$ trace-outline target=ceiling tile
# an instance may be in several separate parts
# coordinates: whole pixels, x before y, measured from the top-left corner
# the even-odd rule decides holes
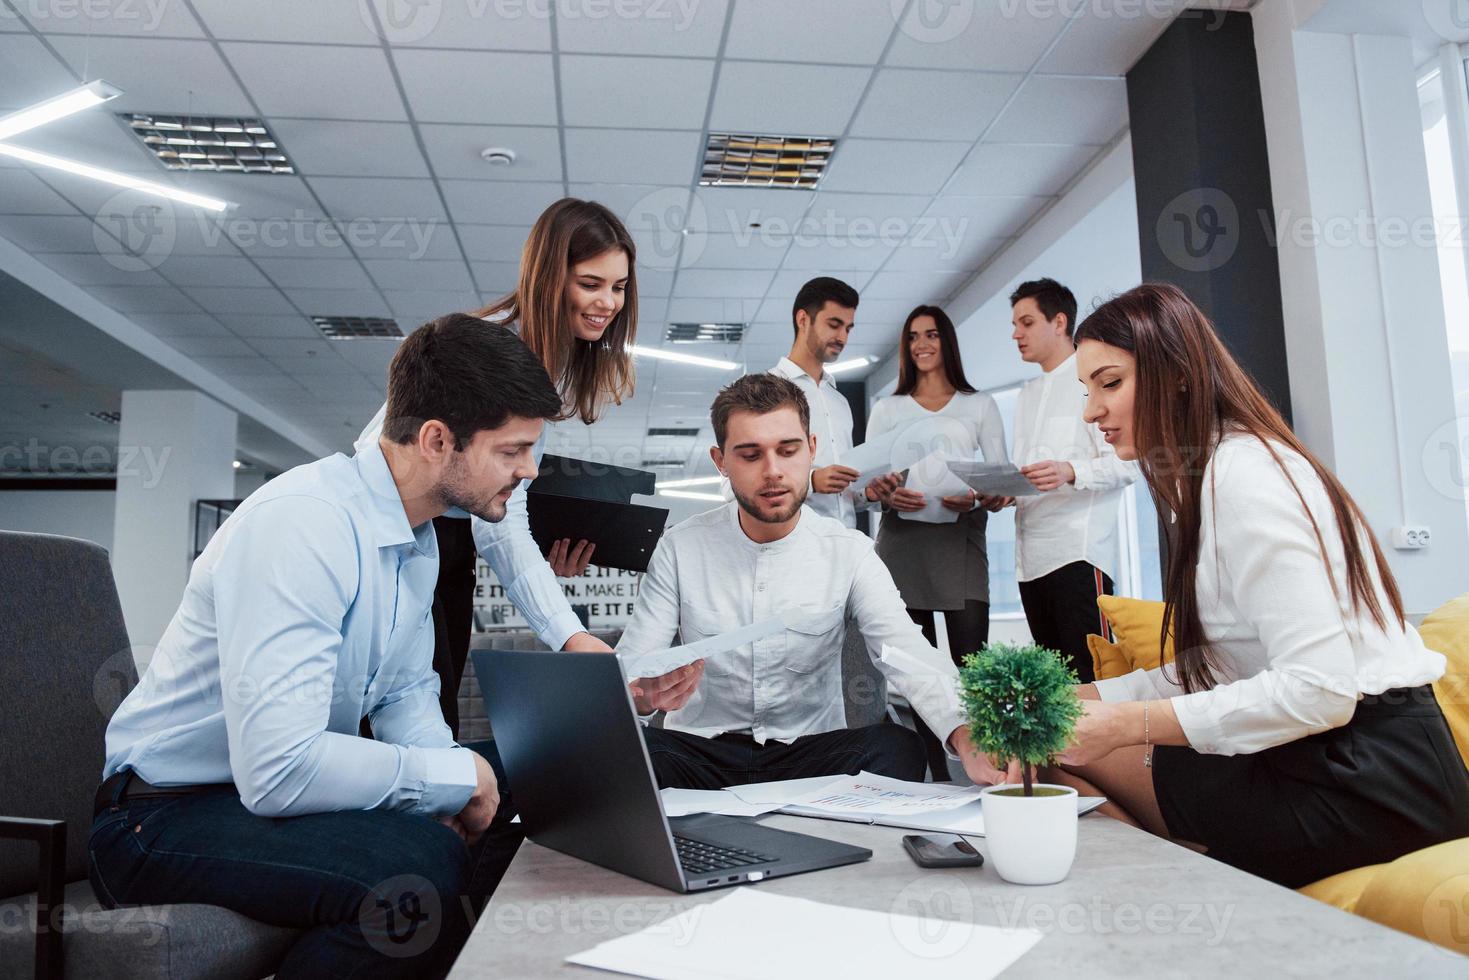
[[[166,183],[172,182],[173,175],[163,169],[124,123],[111,114],[99,109],[91,113],[78,113],[27,133],[20,138],[24,146],[37,151],[65,157]],[[47,178],[49,183],[85,180],[88,186],[104,186],[111,193],[117,193],[118,188],[47,168],[35,168],[34,172]],[[14,161],[18,166],[31,167],[20,161]]]
[[[428,177],[429,173],[411,126],[406,123],[378,122],[351,122],[336,120],[308,120],[281,118],[270,122],[278,141],[300,173],[311,176]]]
[[[1020,93],[991,130],[989,138],[996,141],[1013,142],[1084,143],[1101,144],[1110,142],[1128,123],[1126,83],[1123,79],[1092,79],[1057,76],[1032,76],[1022,87]]]
[[[298,315],[281,316],[229,313],[219,313],[216,318],[235,334],[243,338],[265,338],[312,339],[320,336],[307,317]]]
[[[261,258],[256,260],[260,268],[276,286],[284,288],[333,289],[357,289],[370,290],[375,288],[358,261],[354,259],[315,259],[308,261],[286,258]]]
[[[711,270],[689,269],[680,272],[674,284],[677,298],[715,298],[740,297],[758,300],[762,299],[774,276],[774,270],[737,270],[731,269]]]
[[[166,337],[188,336],[199,337],[225,337],[231,332],[214,317],[200,313],[181,313],[179,314],[138,314],[129,318],[157,336]]]
[[[475,262],[471,267],[476,287],[481,293],[497,296],[510,293],[515,289],[518,279],[518,264],[513,262]]]
[[[87,289],[92,295],[118,312],[123,313],[200,313],[200,306],[179,290],[172,287],[138,286],[92,286]]]
[[[73,283],[84,286],[101,285],[143,285],[166,286],[167,282],[143,263],[122,263],[111,261],[96,253],[55,253],[37,252],[34,256]]]
[[[953,272],[919,273],[879,271],[861,290],[862,300],[898,300],[917,304],[922,303],[941,304],[968,279],[967,273]]]
[[[377,45],[379,41],[365,7],[359,0],[317,0],[304,4],[294,0],[251,0],[248,4],[234,0],[192,0],[194,8],[215,39],[225,40],[313,42],[319,44]]]
[[[395,316],[399,317],[405,333],[427,321],[454,312],[467,312],[481,307],[478,295],[471,291],[449,291],[437,292],[421,290],[384,290],[384,294]]]
[[[31,2],[20,5],[26,19],[38,32],[49,35],[74,34],[92,36],[104,36],[113,34],[156,37],[200,38],[205,35],[185,5],[165,2],[68,3],[54,1],[50,3]],[[0,25],[12,23],[8,10],[0,19]]]
[[[456,240],[452,224],[443,218],[411,218],[372,220],[361,218],[339,224],[338,228],[344,240],[361,259],[426,259],[447,260],[463,258]]]
[[[559,48],[562,52],[673,55],[712,57],[716,54],[723,32],[728,0],[700,0],[696,2],[671,3],[641,2],[614,4],[586,3],[564,3],[557,6],[556,23]]]
[[[268,117],[289,117],[400,121],[408,118],[382,49],[253,43],[224,43],[220,45],[262,112]]]
[[[810,270],[813,275],[824,271],[839,272],[876,270],[897,246],[899,242],[884,242],[878,235],[838,233],[830,235],[805,234],[796,236],[782,266],[784,270]]]
[[[174,285],[183,287],[198,286],[267,287],[272,285],[250,261],[242,257],[171,255],[156,267],[159,273]]]
[[[1010,240],[1004,238],[985,237],[965,226],[961,232],[959,223],[945,224],[941,221],[930,234],[916,238],[896,249],[884,268],[885,272],[918,272],[925,273],[948,272],[973,273]]]
[[[715,62],[711,60],[563,55],[560,60],[561,96],[565,125],[578,127],[702,129]]]
[[[244,253],[253,257],[274,259],[317,258],[350,258],[351,254],[339,229],[328,220],[291,220],[283,218],[275,221],[253,221],[237,225],[226,216],[215,220],[222,233]]]
[[[518,182],[444,180],[440,182],[454,222],[527,226],[532,225],[547,206],[563,196],[563,184],[548,182]]]
[[[665,316],[669,322],[749,322],[760,305],[759,299],[721,298],[675,298],[669,300]]]
[[[31,214],[74,215],[78,212],[73,205],[59,195],[39,177],[29,169],[17,168],[0,168],[0,212],[7,214]]]
[[[998,144],[985,142],[975,146],[944,189],[945,193],[967,195],[1053,195],[1086,167],[1099,151],[1099,147],[1087,145],[1027,144]]]
[[[503,0],[499,2],[423,3],[406,7],[395,0],[372,0],[385,34],[395,48],[415,47],[547,51],[551,50],[550,3],[532,0]],[[390,8],[395,19],[387,19],[384,15]]]
[[[876,61],[896,27],[892,0],[802,0],[798,4],[786,0],[741,0],[736,5],[725,50],[726,57],[786,61],[814,60],[869,65]]]
[[[728,186],[698,186],[695,191],[695,199],[691,220],[696,228],[702,226],[713,232],[745,232],[754,221],[773,234],[792,231],[815,197],[814,192],[797,189]]]
[[[321,315],[354,316],[390,316],[390,311],[382,298],[375,290],[359,289],[339,289],[285,288],[284,292],[295,306],[307,317]],[[263,313],[295,312],[289,308],[284,311],[258,310]]]
[[[28,34],[0,34],[0,108],[11,109],[21,108],[62,93],[79,84],[78,77],[67,64],[58,60],[39,40]]]
[[[1084,5],[1061,39],[1040,64],[1039,72],[1059,74],[1123,76],[1146,51],[1179,13],[1190,5],[1189,0],[1151,0],[1147,3],[1109,7]]]
[[[975,197],[946,195],[934,199],[924,217],[933,218],[938,223],[924,228],[915,227],[915,232],[922,232],[924,236],[940,242],[947,235],[962,235],[968,237],[1008,237],[1016,233],[1026,221],[1051,201],[1048,197]]]
[[[567,129],[566,134],[567,167],[569,180],[586,183],[639,183],[687,185],[693,181],[701,149],[701,134],[697,132],[600,129]]]
[[[170,40],[153,37],[51,37],[50,41],[75,71],[90,78],[104,78],[124,92],[106,105],[104,112],[252,114],[248,99],[213,46],[206,41]],[[187,85],[179,85],[179,79],[188,79]]]
[[[167,342],[176,349],[189,356],[233,357],[252,357],[256,355],[256,351],[242,341],[234,337],[205,337],[175,336],[167,338]]]
[[[475,288],[464,261],[453,261],[411,260],[401,259],[397,260],[365,260],[363,264],[378,287],[384,290],[426,290],[469,291]]]
[[[790,236],[763,229],[747,229],[731,234],[704,234],[688,237],[680,260],[680,268],[684,270],[691,268],[739,270],[744,269],[759,269],[774,270],[779,268],[790,245]]]
[[[851,126],[850,136],[858,137],[975,141],[997,116],[1006,101],[1019,85],[1023,75],[973,72],[941,72],[885,68],[879,71]]]
[[[215,314],[228,311],[280,315],[286,315],[296,312],[278,290],[270,288],[201,287],[185,287],[185,291],[206,311]]]
[[[755,62],[725,61],[720,72],[709,127],[711,131],[755,134],[833,136],[841,134],[846,128],[872,70],[865,68]]]
[[[555,127],[489,127],[470,125],[424,124],[419,128],[436,177],[496,181],[559,181],[563,179],[558,132]],[[481,151],[493,147],[512,149],[516,155],[514,163],[508,166],[490,164],[482,158]]]
[[[458,224],[456,227],[466,255],[472,261],[517,267],[523,247],[531,231],[531,226],[505,226]]]
[[[909,194],[935,193],[940,190],[969,147],[961,143],[848,139],[838,145],[822,188],[837,191],[885,192]]]
[[[818,193],[812,206],[799,227],[805,232],[815,234],[864,233],[870,236],[876,231],[878,237],[891,240],[896,232],[898,241],[905,236],[914,219],[923,213],[933,198],[927,195],[842,193],[837,191],[823,191]]]
[[[1040,5],[984,0],[944,4],[912,3],[885,58],[888,65],[928,68],[959,68],[994,71],[1028,71],[1063,28],[1076,5],[1061,3]]]
[[[393,58],[414,115],[419,122],[542,124],[556,119],[554,74],[551,55],[541,54],[473,51],[449,51],[395,50]]]
[[[334,177],[312,179],[311,185],[327,209],[331,218],[340,224],[364,218],[382,221],[407,218],[441,220],[447,217],[433,181],[402,178],[358,178]]]
[[[41,215],[37,216],[6,216],[0,219],[0,234],[25,250],[31,252],[70,252],[95,253],[100,249],[93,233],[94,225],[90,219],[79,215],[74,217]]]
[[[274,376],[279,374],[279,369],[264,358],[256,356],[196,356],[192,359],[202,367],[227,381],[240,376]]]

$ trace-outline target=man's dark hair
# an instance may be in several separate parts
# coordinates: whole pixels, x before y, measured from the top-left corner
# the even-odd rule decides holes
[[[383,432],[394,444],[412,443],[424,422],[432,420],[442,421],[454,435],[454,449],[461,452],[478,431],[500,427],[513,417],[551,419],[561,415],[562,403],[540,360],[509,329],[460,312],[435,319],[412,332],[401,344],[389,366],[388,395]]]
[[[796,323],[796,313],[804,310],[813,321],[826,302],[831,301],[844,308],[856,309],[859,301],[859,294],[852,286],[838,279],[830,277],[817,277],[806,282],[798,292],[793,304],[792,315],[793,329],[798,336],[799,329]]]
[[[1010,296],[1010,303],[1012,307],[1022,299],[1033,298],[1042,314],[1048,321],[1054,320],[1058,314],[1064,313],[1066,317],[1065,325],[1068,338],[1072,336],[1076,326],[1077,304],[1075,297],[1067,287],[1050,278],[1043,278],[1022,283]]]
[[[778,375],[761,373],[744,376],[721,389],[711,408],[711,419],[717,444],[722,451],[726,441],[728,421],[734,411],[746,411],[759,415],[765,415],[783,408],[796,408],[804,432],[809,435],[810,429],[809,405],[803,392],[796,384]]]

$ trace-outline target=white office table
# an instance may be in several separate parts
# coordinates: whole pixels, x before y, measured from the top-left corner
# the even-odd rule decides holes
[[[931,927],[903,941],[914,945],[914,978],[922,977],[924,961],[935,956],[977,956],[979,951],[957,948],[941,920],[1037,928],[1046,936],[1005,975],[1017,977],[1255,977],[1469,977],[1469,958],[1341,911],[1094,813],[1081,820],[1077,859],[1067,880],[1047,887],[1006,884],[991,867],[945,870],[918,869],[901,847],[902,830],[776,815],[764,819],[769,825],[865,846],[875,853],[868,862],[744,886],[844,906],[932,917]],[[726,894],[725,889],[681,896],[525,841],[450,974],[453,979],[613,976],[562,962],[565,957]]]

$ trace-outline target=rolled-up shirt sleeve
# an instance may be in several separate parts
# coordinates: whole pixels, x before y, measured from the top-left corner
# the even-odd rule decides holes
[[[953,756],[946,739],[953,730],[967,722],[959,700],[957,671],[951,659],[927,642],[919,628],[906,613],[904,604],[887,568],[874,551],[869,549],[863,555],[853,580],[849,608],[867,645],[870,655],[889,681],[945,744],[945,750]],[[880,657],[883,645],[896,647],[924,666],[922,671],[888,663]]]
[[[468,750],[440,743],[436,732],[425,734],[425,745],[397,744],[329,730],[332,707],[343,693],[368,679],[338,676],[343,621],[359,587],[357,545],[348,519],[336,506],[310,497],[289,497],[265,502],[240,517],[213,570],[221,686],[231,774],[245,807],[257,815],[281,817],[340,810],[392,809],[427,815],[458,812],[475,789],[475,764]],[[403,708],[399,730],[424,727],[412,705]],[[248,523],[270,521],[271,533],[241,533]],[[388,729],[396,727],[389,713]]]
[[[526,620],[530,628],[553,650],[561,650],[571,636],[584,630],[554,573],[530,532],[527,505],[526,483],[522,483],[512,494],[506,506],[506,517],[499,522],[492,523],[476,517],[471,520],[476,549],[493,571],[510,601]]]
[[[1218,554],[1204,554],[1203,561],[1219,561],[1221,576],[1241,617],[1257,632],[1270,665],[1254,675],[1193,693],[1173,696],[1172,704],[1191,746],[1201,752],[1225,755],[1255,752],[1346,724],[1354,714],[1357,699],[1356,656],[1343,609],[1303,504],[1279,467],[1266,457],[1240,452],[1217,478],[1212,507],[1208,493],[1203,500],[1205,521],[1214,520]],[[1338,532],[1328,501],[1315,480],[1297,476],[1325,541],[1337,540]],[[1336,586],[1346,592],[1345,568],[1336,569]]]
[[[1096,425],[1082,423],[1086,435],[1081,448],[1091,451],[1088,457],[1069,460],[1073,468],[1075,489],[1101,491],[1123,488],[1135,481],[1139,474],[1135,463],[1119,459],[1112,445],[1105,441]]]

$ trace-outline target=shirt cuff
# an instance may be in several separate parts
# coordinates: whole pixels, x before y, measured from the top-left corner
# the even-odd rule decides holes
[[[1210,709],[1210,704],[1216,700],[1210,696],[1213,691],[1199,691],[1191,694],[1174,696],[1170,699],[1178,721],[1191,747],[1202,754],[1233,755],[1237,752],[1230,746],[1218,720]]]
[[[1157,694],[1146,671],[1141,668],[1118,677],[1093,681],[1101,701],[1108,702],[1120,702],[1156,699]]]
[[[419,798],[411,811],[426,816],[451,815],[459,813],[469,801],[478,786],[477,769],[472,750],[458,746],[446,748],[404,747],[410,788],[419,788]]]
[[[569,638],[577,633],[589,631],[569,607],[553,615],[540,635],[541,639],[554,651],[562,650]]]

